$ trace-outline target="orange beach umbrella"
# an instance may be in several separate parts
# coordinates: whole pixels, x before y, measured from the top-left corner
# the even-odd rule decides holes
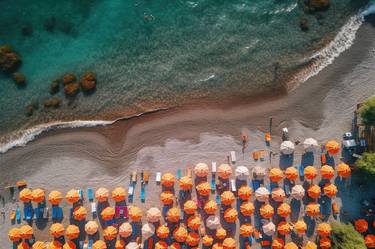
[[[216,238],[219,238],[217,239],[222,240],[226,238],[227,234],[226,230],[224,228],[220,227],[216,229],[216,233],[215,234]]]
[[[240,232],[241,236],[246,237],[251,237],[254,232],[254,228],[251,224],[247,223],[246,224],[242,224],[240,227]]]
[[[342,177],[346,178],[350,176],[351,174],[351,170],[349,166],[350,165],[348,165],[344,163],[340,163],[337,167],[337,172],[340,177]]]
[[[292,227],[289,225],[290,224],[284,221],[283,221],[281,222],[277,225],[277,229],[278,233],[282,235],[286,235],[290,233]]]
[[[86,218],[87,212],[86,208],[82,206],[78,206],[76,207],[75,207],[73,212],[73,216],[75,220],[80,221],[84,220]]]
[[[194,174],[198,177],[205,177],[207,176],[209,172],[209,168],[207,164],[203,163],[198,163],[194,168]]]
[[[272,168],[269,173],[269,177],[272,182],[278,182],[283,179],[283,172],[278,168]]]
[[[299,234],[303,234],[305,233],[307,229],[307,224],[302,220],[297,221],[294,225],[294,227],[297,233]]]
[[[46,242],[41,241],[37,241],[32,245],[32,249],[46,249],[47,247],[45,243]]]
[[[196,189],[199,194],[199,195],[204,196],[208,196],[210,194],[211,188],[209,183],[207,182],[203,182],[199,183],[196,187]]]
[[[164,241],[160,240],[155,244],[155,249],[166,249],[168,248],[168,244]],[[136,248],[135,246],[134,248]]]
[[[193,232],[189,232],[187,237],[186,239],[186,243],[191,247],[197,246],[199,243],[200,239],[199,234]]]
[[[188,232],[185,227],[180,226],[174,230],[173,235],[176,241],[180,243],[186,242],[185,241],[188,235]]]
[[[336,186],[334,184],[330,183],[327,184],[326,183],[323,189],[324,193],[329,197],[332,198],[336,196],[337,192],[338,191]]]
[[[68,239],[74,239],[78,238],[78,237],[80,233],[79,227],[75,225],[68,225],[66,228],[65,234]]]
[[[181,246],[178,242],[174,242],[170,245],[169,249],[180,249],[181,247]]]
[[[170,208],[167,212],[167,213],[166,217],[167,221],[174,223],[175,223],[179,222],[181,214],[180,209],[176,207],[174,207]]]
[[[22,239],[31,239],[33,235],[33,228],[30,226],[28,225],[24,225],[20,227],[20,235]]]
[[[45,191],[42,189],[38,188],[33,190],[32,191],[32,201],[38,203],[40,203],[44,201],[45,199]]]
[[[319,235],[319,236],[324,237],[326,237],[330,235],[332,229],[331,228],[330,224],[326,223],[320,223],[320,225],[319,223],[317,227],[317,231]]]
[[[131,220],[135,222],[139,222],[141,219],[143,214],[142,210],[138,207],[134,206],[131,206],[129,209],[129,216]]]
[[[88,221],[85,225],[85,232],[89,235],[93,235],[97,232],[99,227],[97,223],[95,222],[97,221]]]
[[[26,181],[22,179],[22,180],[17,181],[16,184],[17,187],[26,187],[27,186],[27,182]]]
[[[273,216],[274,212],[274,211],[273,207],[269,204],[265,204],[261,206],[260,211],[260,215],[264,218],[271,218]]]
[[[212,236],[206,234],[206,235],[203,236],[202,240],[202,244],[207,247],[213,246],[212,245],[214,240]]]
[[[27,188],[25,188],[21,190],[19,194],[19,199],[23,202],[28,202],[32,200],[32,191],[29,189]]]
[[[116,227],[112,226],[107,226],[103,231],[103,235],[104,239],[108,241],[116,239],[117,235],[117,231],[118,232]]]
[[[321,238],[319,242],[320,242],[320,249],[330,249],[331,247],[331,242],[329,238]]]
[[[107,246],[105,242],[101,240],[97,240],[96,243],[95,241],[92,247],[92,249],[107,249]]]
[[[195,215],[191,216],[190,216],[187,221],[188,225],[189,228],[193,230],[197,231],[201,225],[201,218],[199,216]]]
[[[286,244],[285,243],[284,249],[298,249],[298,247],[294,242],[290,242]]]
[[[51,191],[48,196],[48,201],[53,205],[59,205],[62,200],[63,200],[63,196],[61,192],[57,191],[53,190],[55,191]]]
[[[218,171],[217,172],[219,177],[223,179],[228,179],[232,174],[232,168],[227,164],[222,164],[218,167]]]
[[[284,247],[284,241],[280,238],[275,238],[272,242],[271,247],[272,245],[272,249],[283,249]]]
[[[253,215],[255,208],[252,202],[245,202],[243,203],[242,203],[240,207],[240,211],[243,216],[249,216]]]
[[[164,175],[163,173],[161,180],[161,184],[165,187],[172,187],[174,185],[175,179],[174,175],[170,173],[165,173]]]
[[[315,199],[320,197],[321,191],[320,187],[317,185],[313,184],[308,188],[307,192],[309,197]]]
[[[122,240],[120,239],[116,241],[115,245],[115,249],[125,249],[125,242]]]
[[[184,203],[184,212],[188,214],[194,214],[198,207],[197,208],[197,204],[196,202],[192,200],[189,200]]]
[[[170,191],[165,191],[160,194],[160,199],[164,206],[165,205],[172,205],[175,197],[174,198],[174,194]]]
[[[100,187],[100,188],[96,190],[95,194],[95,198],[100,202],[104,202],[108,200],[109,194],[109,193],[108,189],[104,188],[105,187]]]
[[[308,241],[303,249],[317,249],[317,245],[313,242],[312,241]]]
[[[319,215],[320,213],[320,205],[316,203],[309,203],[306,207],[306,214],[311,217],[315,217]]]
[[[50,230],[49,230],[51,235],[55,238],[58,238],[64,235],[65,230],[63,225],[60,223],[55,223],[50,226]]]
[[[365,236],[365,243],[368,248],[375,248],[375,235],[371,234],[369,234]]]
[[[238,190],[238,195],[240,199],[245,201],[250,199],[252,193],[252,189],[248,186],[246,185],[241,186]]]
[[[65,197],[67,201],[68,202],[72,204],[73,204],[79,201],[80,200],[79,191],[75,189],[72,189],[68,191]]]
[[[22,242],[17,245],[17,249],[29,249],[30,247],[28,243],[24,241]]]
[[[325,148],[330,155],[332,155],[336,154],[340,151],[340,147],[339,143],[334,140],[331,140],[326,143]]]
[[[235,209],[231,208],[227,208],[229,209],[226,209],[224,213],[224,217],[225,221],[229,223],[233,223],[237,220],[238,214],[238,213]]]
[[[169,236],[170,231],[168,227],[169,226],[162,225],[158,227],[156,231],[157,236],[162,239],[168,238]]]
[[[277,213],[280,217],[284,217],[284,218],[288,217],[291,213],[291,209],[290,205],[286,203],[282,203],[277,209]]]
[[[204,206],[204,210],[206,213],[207,214],[212,215],[210,214],[215,214],[217,210],[217,206],[216,202],[212,200],[208,200],[205,204]]]
[[[317,175],[317,171],[315,167],[311,166],[307,166],[304,170],[304,176],[309,180],[313,180]]]
[[[212,249],[223,249],[223,247],[221,243],[215,243],[214,245],[213,243]]]
[[[112,207],[109,206],[105,208],[101,211],[101,216],[104,221],[112,220],[115,214],[115,209]]]
[[[232,238],[228,237],[230,238],[225,238],[223,242],[223,249],[235,249],[236,247],[236,241]]]
[[[365,233],[368,229],[368,222],[364,219],[358,219],[357,221],[356,219],[354,226],[355,224],[355,229],[360,233]]]
[[[17,241],[21,240],[21,233],[19,228],[11,228],[8,232],[8,237],[10,241],[15,242],[19,242]]]
[[[112,192],[112,199],[116,202],[118,202],[125,201],[126,197],[126,190],[124,188],[120,187],[116,187]]]
[[[73,241],[68,240],[68,242],[67,240],[63,246],[63,249],[76,249],[76,245]]]
[[[63,247],[63,246],[61,242],[57,240],[53,240],[53,241],[49,243],[48,248],[49,249],[62,249]]]
[[[298,177],[298,172],[296,168],[294,167],[288,167],[285,171],[285,173],[284,173],[287,179],[291,181],[295,181]]]
[[[334,170],[331,166],[327,165],[323,165],[320,170],[320,172],[322,176],[322,178],[326,179],[330,179],[334,177]]]
[[[193,185],[193,182],[191,177],[187,176],[182,176],[184,177],[181,177],[179,181],[179,185],[180,189],[187,191],[185,190],[191,190]]]
[[[235,198],[234,194],[230,191],[225,191],[221,194],[220,199],[221,197],[221,203],[224,205],[228,205],[226,206],[232,205],[235,200]]]
[[[119,228],[119,235],[124,238],[126,238],[132,235],[133,230],[131,224],[127,222],[124,222]]]

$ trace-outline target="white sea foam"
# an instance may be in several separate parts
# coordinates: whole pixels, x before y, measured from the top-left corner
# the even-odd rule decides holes
[[[33,140],[42,133],[52,130],[64,128],[92,127],[97,126],[102,126],[112,124],[116,121],[91,120],[74,120],[76,121],[62,122],[54,122],[38,125],[18,132],[10,135],[9,141],[0,144],[0,154],[6,152],[11,149],[15,147],[25,146],[29,142]]]
[[[342,53],[348,49],[352,46],[356,37],[356,34],[359,29],[364,21],[364,17],[371,14],[375,13],[375,4],[370,5],[364,10],[360,12],[356,15],[351,17],[345,25],[343,26],[335,37],[327,46],[313,54],[312,56],[306,59],[306,61],[310,61],[312,62],[307,69],[300,73],[295,75],[290,81],[293,88],[287,90],[292,90],[296,88],[299,84],[305,82],[310,78],[318,74],[322,70],[329,65]]]

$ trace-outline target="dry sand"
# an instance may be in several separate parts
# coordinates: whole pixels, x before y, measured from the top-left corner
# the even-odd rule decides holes
[[[151,180],[157,171],[167,171],[176,172],[178,168],[183,169],[200,161],[208,163],[215,161],[219,163],[224,162],[229,151],[235,150],[239,156],[241,149],[240,134],[246,131],[250,137],[250,142],[245,155],[238,163],[250,167],[260,164],[250,159],[250,152],[256,149],[265,148],[263,134],[268,127],[269,117],[273,116],[273,139],[271,149],[277,153],[282,127],[289,127],[291,140],[302,140],[307,137],[316,137],[321,143],[331,138],[340,140],[343,133],[351,128],[351,121],[356,104],[375,94],[375,28],[370,24],[366,24],[361,27],[354,45],[317,76],[310,79],[294,91],[286,95],[281,94],[248,104],[242,102],[224,106],[219,103],[215,105],[202,104],[155,113],[125,121],[120,121],[111,126],[90,128],[67,129],[49,132],[24,147],[11,150],[0,156],[1,173],[0,182],[2,187],[21,179],[25,179],[31,187],[40,187],[50,190],[55,189],[65,192],[73,187],[82,188],[103,186],[111,189],[116,186],[127,187],[131,170],[149,169],[153,174]],[[152,181],[147,189],[147,204],[136,203],[145,208],[157,203],[160,191]],[[0,245],[5,248],[10,246],[7,237],[7,232],[10,226],[8,218],[0,227]],[[345,192],[347,199],[358,197],[354,188]],[[266,167],[278,165],[278,156],[271,164],[267,161],[260,163]],[[355,205],[351,205],[346,208],[355,216],[359,208]],[[296,153],[294,164],[299,165],[301,157],[301,149]],[[9,210],[16,204],[8,202],[5,207]],[[47,234],[47,231],[39,231],[38,234]],[[135,198],[139,199],[138,189]]]

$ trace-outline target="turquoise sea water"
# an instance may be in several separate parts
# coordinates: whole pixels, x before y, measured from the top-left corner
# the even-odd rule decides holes
[[[0,73],[0,134],[4,134],[22,127],[60,119],[91,119],[112,114],[135,114],[151,109],[179,104],[204,98],[225,98],[231,96],[247,96],[279,87],[280,83],[279,77],[300,66],[302,60],[322,44],[327,37],[332,38],[349,17],[368,1],[354,0],[332,1],[331,9],[323,13],[323,19],[318,20],[314,15],[306,15],[311,29],[307,32],[300,31],[299,22],[303,12],[297,0],[194,0],[151,0],[137,1],[115,0],[66,0],[62,1],[40,0],[0,0],[0,44],[11,44],[22,57],[21,72],[27,76],[27,86],[19,90],[9,77]],[[57,95],[64,99],[61,108],[54,110],[45,110],[41,103],[51,96],[48,91],[50,82],[68,71],[79,75],[88,70],[95,71],[98,76],[97,92],[88,97],[81,93],[72,101],[68,101],[61,92]],[[39,108],[31,118],[24,115],[25,107],[32,102],[39,102]],[[33,31],[26,37],[21,31],[24,26]],[[46,22],[50,27],[47,31]]]

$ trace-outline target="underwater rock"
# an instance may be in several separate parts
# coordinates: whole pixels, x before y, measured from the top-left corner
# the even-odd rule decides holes
[[[46,19],[43,24],[45,30],[49,32],[53,32],[56,26],[56,19],[55,17],[51,17],[47,19]]]
[[[305,0],[304,3],[304,11],[307,13],[312,13],[316,11],[325,10],[326,10],[329,8],[330,4],[330,0]]]
[[[30,104],[26,106],[25,111],[25,115],[29,117],[30,116],[32,116],[34,112],[34,108],[32,104]]]
[[[300,27],[302,31],[307,31],[309,30],[309,26],[308,19],[304,17],[301,17],[300,20]]]
[[[81,77],[80,81],[80,85],[82,89],[84,92],[88,92],[93,91],[96,87],[96,77],[94,73],[92,72],[87,72]]]
[[[31,36],[33,32],[32,26],[28,25],[26,25],[22,27],[21,30],[21,34],[24,36]]]
[[[52,108],[50,107],[56,108],[60,107],[60,105],[62,101],[61,99],[57,97],[54,97],[50,99],[44,101],[43,104],[45,108]]]
[[[25,85],[26,81],[26,79],[24,75],[18,72],[15,73],[14,72],[12,76],[14,81],[18,86],[22,86]]]
[[[76,83],[70,83],[66,85],[65,84],[64,91],[64,92],[66,96],[73,97],[78,93],[79,89],[79,84],[75,82]]]
[[[77,81],[75,80],[77,80],[75,75],[73,74],[68,73],[64,75],[62,80],[64,85],[65,85],[72,83]]]
[[[10,73],[14,72],[18,69],[21,64],[21,59],[19,55],[14,51],[10,45],[4,45],[0,46],[0,67],[2,71]]]
[[[57,78],[56,80],[53,80],[50,85],[50,89],[49,90],[50,94],[55,94],[59,91],[60,87],[60,82]]]

